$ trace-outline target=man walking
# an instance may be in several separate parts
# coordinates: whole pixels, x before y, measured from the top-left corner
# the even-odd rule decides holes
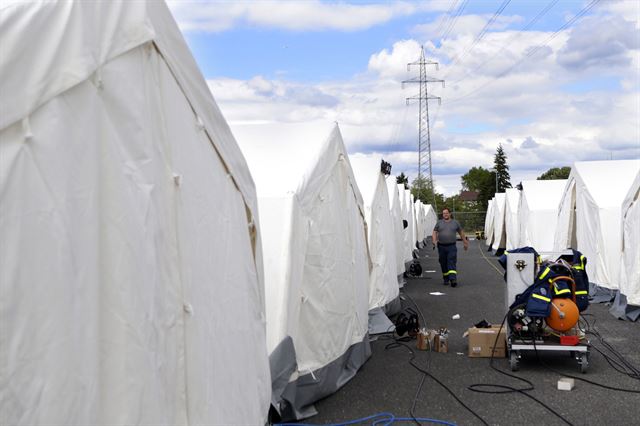
[[[435,225],[432,235],[433,245],[438,247],[439,258],[439,262],[443,273],[444,285],[448,285],[450,281],[452,287],[456,287],[457,283],[457,273],[456,266],[457,260],[456,233],[459,233],[463,243],[465,252],[468,248],[468,240],[459,222],[452,218],[449,209],[445,207],[442,211],[442,218]]]

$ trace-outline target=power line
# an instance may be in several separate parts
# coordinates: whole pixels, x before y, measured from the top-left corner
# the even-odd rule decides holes
[[[457,102],[466,98],[478,92],[492,84],[500,78],[504,77],[506,75],[536,53],[542,48],[547,46],[549,42],[553,40],[559,33],[574,23],[595,6],[600,0],[594,0],[586,6],[570,20],[564,24],[542,43],[524,55],[523,57],[510,67],[492,79],[468,93],[452,100],[448,101],[449,104]]]
[[[453,0],[451,5],[444,18],[443,18],[435,31],[435,34],[440,34],[441,30],[443,30],[445,26],[445,23],[449,21],[450,18],[451,20],[451,15],[454,9],[458,2],[458,0]]]
[[[510,37],[504,45],[494,54],[487,59],[471,70],[466,72],[464,76],[458,80],[457,80],[450,84],[456,84],[462,81],[473,73],[477,71],[483,67],[495,58],[500,54],[517,39],[521,37],[524,31],[526,31],[532,27],[536,23],[545,15],[557,4],[559,0],[551,0],[533,19],[522,28],[514,36]],[[451,74],[449,72],[447,75]]]
[[[449,72],[445,75],[445,79],[450,73],[452,68],[457,64],[459,60],[472,50],[482,39],[486,34],[489,28],[502,13],[512,0],[504,0],[491,18],[487,22],[475,38],[469,47],[468,47],[460,54],[455,57],[450,66]]]
[[[451,21],[445,32],[441,38],[440,43],[441,41],[441,45],[445,39],[446,41],[446,39],[455,25],[455,24],[467,5],[469,0],[463,0],[463,1],[457,11],[456,14]]]

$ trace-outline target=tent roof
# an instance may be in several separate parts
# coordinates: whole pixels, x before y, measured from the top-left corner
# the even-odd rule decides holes
[[[596,161],[576,162],[571,173],[570,179],[578,175],[585,185],[596,203],[601,207],[612,206],[620,206],[627,195],[630,187],[640,172],[640,160],[613,160],[611,161]],[[610,182],[616,182],[616,185],[611,185]],[[603,176],[607,176],[607,179],[602,179]]]
[[[567,181],[568,180],[528,180],[522,182],[523,190],[522,194],[526,199],[528,208],[530,211],[541,210],[558,209],[562,198]]]
[[[374,155],[355,154],[350,156],[349,158],[357,183],[358,187],[362,195],[365,205],[370,206],[373,200],[381,172],[381,163],[382,157],[374,154]]]
[[[514,188],[508,188],[506,190],[507,209],[512,212],[517,212],[518,210],[519,205],[520,191]]]
[[[258,210],[254,186],[250,172],[225,119],[222,115],[171,13],[164,2],[145,0],[120,2],[84,2],[80,1],[40,2],[6,1],[0,7],[0,39],[3,43],[0,58],[0,112],[0,130],[22,120],[49,100],[90,78],[100,82],[100,68],[121,54],[150,42],[158,48],[198,118],[243,196],[245,202],[254,213]],[[45,56],[29,54],[33,46],[47,46],[39,51],[49,53]],[[85,28],[92,28],[91,37],[86,33]]]

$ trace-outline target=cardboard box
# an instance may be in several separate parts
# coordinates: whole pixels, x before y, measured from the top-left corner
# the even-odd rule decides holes
[[[482,357],[486,358],[492,356],[492,349],[493,351],[493,356],[497,358],[506,356],[506,327],[503,327],[496,342],[496,338],[500,329],[500,325],[495,325],[490,328],[477,328],[473,327],[468,330],[468,357]],[[494,342],[496,343],[494,349]]]
[[[437,352],[444,353],[448,352],[448,335],[446,334],[436,334],[434,340],[434,351]]]

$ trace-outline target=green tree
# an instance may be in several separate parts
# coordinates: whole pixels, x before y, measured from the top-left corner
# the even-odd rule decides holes
[[[495,181],[496,183],[495,173],[480,166],[471,168],[468,172],[461,177],[462,187],[464,190],[475,191],[479,193],[478,202],[480,208],[486,210],[489,201],[495,194]]]
[[[551,168],[547,171],[537,178],[537,180],[565,179],[568,179],[571,169],[571,167],[566,166],[564,167],[555,167]]]
[[[501,144],[499,144],[494,157],[494,171],[496,172],[497,176],[496,180],[497,192],[505,192],[506,189],[512,187],[510,181],[509,167],[507,163],[507,158]]]
[[[397,185],[398,184],[404,184],[405,189],[409,189],[409,184],[408,177],[402,172],[396,178]]]
[[[412,183],[411,190],[412,195],[417,199],[421,201],[425,204],[431,204],[436,211],[438,207],[444,205],[444,196],[436,191],[432,190],[428,184],[426,178],[422,176],[415,178]],[[435,187],[435,181],[434,184]]]

